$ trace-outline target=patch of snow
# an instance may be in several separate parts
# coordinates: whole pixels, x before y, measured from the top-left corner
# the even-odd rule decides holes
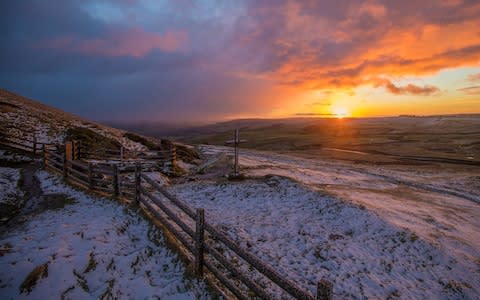
[[[0,258],[0,293],[4,299],[51,299],[63,297],[77,299],[109,297],[109,298],[134,299],[158,298],[165,299],[202,299],[209,298],[203,283],[184,278],[185,268],[177,256],[165,246],[164,238],[156,228],[140,216],[138,212],[132,211],[114,201],[89,196],[63,184],[59,178],[42,171],[36,173],[41,183],[42,190],[47,195],[55,194],[70,199],[63,209],[48,210],[31,217],[24,227],[7,232],[0,240],[0,247],[7,249]],[[39,278],[30,292],[20,290],[21,283],[34,268],[44,264],[48,265],[48,275],[44,278]]]
[[[317,282],[323,278],[334,283],[334,296],[340,298],[366,298],[385,299],[391,297],[410,299],[473,299],[480,294],[480,276],[477,268],[468,266],[469,261],[459,261],[447,251],[421,239],[412,231],[394,226],[363,206],[344,201],[282,177],[272,176],[262,181],[256,181],[215,183],[195,182],[170,187],[177,196],[195,207],[203,207],[206,211],[206,221],[215,224],[244,247],[308,290],[314,295]]]
[[[459,261],[463,261],[471,273],[477,271],[480,260],[480,210],[480,187],[475,169],[465,167],[461,172],[438,168],[427,169],[406,167],[363,166],[341,161],[313,159],[261,151],[240,149],[240,170],[248,176],[263,176],[271,174],[289,177],[311,187],[365,207],[379,215],[386,221],[400,228],[406,228],[416,234],[422,239],[441,248]],[[232,150],[228,147],[214,146],[202,146],[201,150],[212,155]]]
[[[169,185],[170,183],[170,181],[168,177],[159,172],[144,172],[142,173],[148,176],[148,177],[152,179],[159,184],[163,186],[164,185]]]
[[[31,162],[34,160],[33,159],[27,156],[20,154],[17,153],[13,151],[6,150],[0,149],[0,160],[8,162]]]

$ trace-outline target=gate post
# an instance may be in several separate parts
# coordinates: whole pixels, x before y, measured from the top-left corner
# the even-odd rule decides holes
[[[196,211],[196,219],[195,242],[195,271],[198,276],[203,276],[204,252],[204,209],[199,207]]]
[[[141,178],[141,166],[138,162],[135,166],[135,199],[134,199],[137,205],[140,201],[140,196]]]
[[[333,288],[332,283],[324,279],[322,279],[318,282],[317,287],[317,292],[316,299],[319,300],[332,300],[333,292]]]

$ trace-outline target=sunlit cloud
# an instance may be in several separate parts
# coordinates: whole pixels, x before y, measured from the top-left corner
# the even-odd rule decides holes
[[[335,105],[347,108],[353,116],[396,114],[401,100],[403,112],[422,110],[423,115],[435,107],[437,113],[444,111],[480,111],[480,103],[471,100],[480,79],[480,2],[468,0],[381,1],[331,0],[267,0],[259,1],[239,0],[179,1],[129,0],[47,1],[11,1],[4,7],[3,22],[0,78],[6,87],[39,99],[46,98],[66,109],[79,113],[92,114],[92,107],[102,102],[108,115],[131,116],[131,107],[135,107],[138,118],[154,117],[176,119],[216,119],[239,116],[263,116],[270,117],[309,113],[329,114]],[[59,81],[62,88],[47,90],[44,86],[58,86]],[[133,97],[141,105],[129,104]],[[123,103],[110,109],[115,100]],[[82,110],[78,109],[78,103],[84,103]],[[468,68],[468,73],[455,71]]]
[[[473,74],[469,75],[467,80],[473,82],[480,81],[480,73],[476,74]]]
[[[473,95],[480,95],[480,86],[470,86],[472,87],[467,87],[459,89],[457,90],[466,93],[464,94]]]
[[[379,80],[376,86],[383,86],[388,91],[393,94],[398,95],[406,94],[426,96],[438,93],[440,92],[439,88],[430,85],[426,85],[422,87],[412,84],[408,84],[405,86],[398,86],[394,84],[389,80],[383,79],[384,80]]]

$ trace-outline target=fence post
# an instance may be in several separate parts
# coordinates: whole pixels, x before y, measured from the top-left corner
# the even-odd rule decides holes
[[[37,145],[37,139],[35,135],[33,138],[33,147],[32,145],[33,151],[33,155],[36,155]]]
[[[116,164],[113,164],[113,186],[114,196],[118,196],[119,194],[118,174],[118,168]]]
[[[62,158],[63,168],[63,176],[66,178],[68,175],[68,169],[66,156],[66,152],[65,152]]]
[[[141,166],[138,162],[135,166],[135,200],[136,204],[138,204],[140,200],[140,195],[141,177]]]
[[[89,189],[92,190],[93,190],[94,185],[93,184],[93,166],[91,162],[89,162],[88,165],[88,177]]]
[[[46,152],[46,146],[44,143],[42,146],[43,162],[43,166],[45,169],[47,165]]]
[[[172,173],[175,169],[177,157],[176,149],[175,145],[172,144],[171,149],[171,165]]]
[[[316,299],[319,300],[331,300],[333,295],[333,288],[332,283],[326,280],[322,279],[318,282],[317,287],[317,292]]]
[[[199,207],[196,211],[196,219],[195,242],[195,271],[198,276],[203,276],[204,248],[204,209]]]

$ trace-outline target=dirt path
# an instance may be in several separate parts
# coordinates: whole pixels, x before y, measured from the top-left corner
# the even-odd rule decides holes
[[[32,163],[24,167],[22,171],[22,177],[23,179],[21,183],[20,187],[24,192],[24,207],[27,208],[31,206],[33,201],[37,199],[41,198],[42,194],[43,194],[41,189],[39,180],[35,176],[36,171],[40,169],[40,166],[36,163]]]
[[[35,175],[36,171],[40,169],[40,165],[36,162],[32,162],[23,166],[21,172],[21,176],[19,184],[19,188],[23,191],[23,198],[19,201],[19,205],[18,210],[14,212],[14,216],[11,218],[4,224],[0,228],[0,235],[8,231],[21,224],[26,220],[28,215],[34,213],[39,204],[43,199],[43,193],[41,188],[40,183]]]

